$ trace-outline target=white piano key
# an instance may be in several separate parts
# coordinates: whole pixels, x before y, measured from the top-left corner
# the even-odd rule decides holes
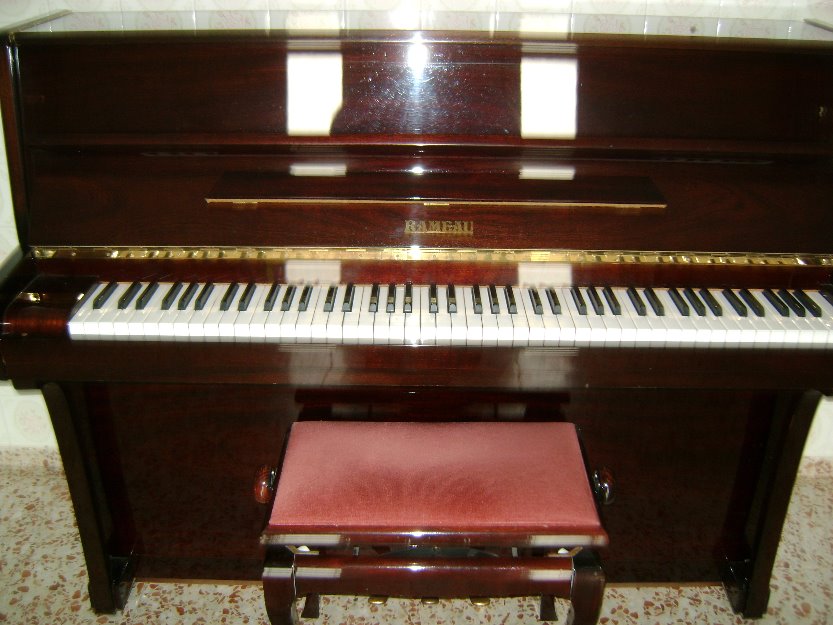
[[[418,307],[418,315],[420,326],[420,343],[426,345],[436,345],[436,313],[430,312],[429,301],[429,286],[415,286],[413,288],[415,300],[418,292],[420,303]],[[417,310],[415,302],[415,315]]]
[[[160,282],[156,292],[142,312],[142,316],[135,316],[132,321],[140,326],[137,333],[145,340],[160,340],[160,335],[159,323],[169,311],[162,310],[162,303],[174,284],[170,282]]]
[[[420,327],[421,319],[420,302],[421,304],[420,289],[416,286],[412,286],[412,311],[409,313],[404,313],[404,340],[405,344],[414,345],[420,344],[421,332]]]
[[[283,311],[279,325],[280,338],[283,343],[297,343],[297,323],[299,315],[298,305],[302,291],[302,287],[297,285],[288,285],[287,289],[294,287],[288,309]],[[280,307],[284,309],[284,301],[281,297],[280,302]]]
[[[330,313],[325,310],[325,306],[330,285],[320,286],[321,292],[317,301],[310,325],[310,342],[315,343],[322,343],[327,341],[327,325]],[[335,298],[333,301],[333,309],[335,309]]]
[[[694,341],[694,332],[687,329],[687,318],[680,313],[669,294],[666,288],[655,288],[654,291],[664,308],[664,316],[663,321],[666,328],[666,344],[670,347],[680,347],[693,345]]]
[[[223,297],[229,286],[229,283],[215,283],[210,297],[204,309],[207,310],[207,314],[196,317],[194,313],[198,312],[193,310],[194,304],[193,300],[189,307],[193,312],[191,314],[194,319],[193,323],[188,323],[188,331],[193,332],[195,336],[199,335],[207,341],[217,341],[222,340],[220,324],[226,312],[220,309],[220,305]],[[177,333],[177,337],[181,336]]]
[[[84,296],[75,313],[68,322],[67,328],[69,336],[74,339],[83,339],[88,338],[88,334],[86,326],[86,320],[93,309],[94,302],[97,295],[106,287],[106,283],[99,283],[92,286]]]
[[[375,320],[377,314],[387,315],[383,312],[379,314],[377,305],[377,312],[370,312],[370,303],[373,285],[364,285],[362,293],[361,305],[357,327],[357,342],[360,344],[373,344]],[[379,290],[381,296],[382,290],[380,285]],[[384,310],[384,304],[381,309]]]
[[[101,308],[97,310],[94,309],[87,318],[87,323],[93,322],[94,331],[91,335],[101,339],[110,339],[114,338],[115,334],[114,322],[120,310],[118,308],[118,300],[130,286],[130,283],[119,283],[116,288]]]
[[[619,303],[620,311],[620,315],[613,315],[611,310],[610,315],[606,316],[606,323],[610,316],[615,320],[619,327],[619,345],[625,347],[630,347],[634,346],[636,339],[636,326],[632,315],[631,308],[626,307],[627,294],[625,288],[610,288]],[[615,331],[611,330],[612,335],[616,335]]]
[[[412,315],[406,315],[403,308],[404,300],[404,293],[405,289],[404,285],[397,285],[395,288],[395,309],[393,313],[389,313],[388,334],[388,340],[390,344],[401,345],[405,343],[405,336],[406,318]]]
[[[529,345],[534,346],[543,346],[545,342],[545,329],[543,317],[543,308],[548,305],[537,289],[529,288],[522,288],[518,290],[523,301],[527,324],[529,328]],[[537,314],[532,300],[531,301],[530,291],[537,292],[541,303],[541,314]]]
[[[466,316],[466,345],[473,346],[480,346],[483,342],[483,337],[482,314],[475,313],[472,288],[471,286],[465,286],[460,288],[463,296],[463,304],[465,308]]]
[[[526,302],[524,298],[525,290],[517,287],[506,287],[512,290],[516,306],[516,313],[511,316],[513,325],[512,346],[519,347],[530,345],[530,323],[528,319],[527,312]]]
[[[438,304],[435,316],[436,338],[437,344],[448,345],[452,343],[452,316],[448,311],[448,306],[447,289],[446,285],[437,285],[437,298]]]
[[[338,285],[333,305],[333,309],[328,316],[326,326],[326,338],[328,342],[340,343],[343,338],[343,325],[345,313],[341,310],[347,285]]]
[[[358,285],[354,285],[354,292],[353,303],[351,311],[343,313],[343,319],[342,342],[345,344],[355,344],[359,343],[359,321],[361,314],[363,302],[366,306],[369,301],[370,286]]]
[[[299,312],[296,322],[295,331],[296,341],[299,343],[308,343],[312,342],[312,326],[319,299],[323,299],[326,289],[317,285],[313,285],[310,290],[309,299],[306,310]],[[299,296],[303,296],[303,288]]]
[[[563,329],[565,323],[571,322],[575,332],[574,343],[577,346],[586,346],[590,345],[591,339],[591,327],[586,315],[581,315],[568,288],[560,288],[556,289],[561,303],[562,315],[559,320]]]
[[[455,285],[455,296],[458,310],[454,313],[449,313],[449,317],[451,325],[451,330],[450,341],[452,345],[466,345],[468,336],[468,316],[474,312],[467,308],[464,294],[464,287]],[[446,292],[445,299],[447,306],[447,294]]]
[[[262,321],[256,319],[258,312],[262,310],[264,300],[271,285],[267,284],[257,284],[246,311],[239,311],[234,328],[234,341],[243,343],[251,342],[253,338],[262,338]],[[254,331],[255,327],[261,328],[261,332]]]

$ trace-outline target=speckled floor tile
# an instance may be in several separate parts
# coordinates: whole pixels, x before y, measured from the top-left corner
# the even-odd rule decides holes
[[[56,451],[6,448],[0,451],[0,624],[133,625],[268,624],[259,584],[189,584],[143,581],[136,584],[122,615],[95,615],[88,606],[86,573],[61,463]],[[833,623],[833,462],[810,460],[804,462],[796,485],[773,576],[769,611],[759,625],[821,625]],[[384,606],[370,605],[365,598],[323,597],[321,618],[301,621],[303,625],[370,625],[376,623],[419,625],[538,623],[535,599],[494,599],[488,607],[476,607],[465,601],[443,601],[436,605],[424,605],[418,601],[390,599]],[[662,586],[640,587],[614,585],[607,588],[600,621],[602,625],[739,624],[745,621],[732,613],[722,588],[713,586]],[[565,605],[558,604],[559,615],[565,615]]]

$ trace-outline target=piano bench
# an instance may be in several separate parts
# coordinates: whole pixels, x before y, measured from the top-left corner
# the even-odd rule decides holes
[[[297,623],[296,597],[307,596],[303,616],[318,616],[318,595],[333,594],[409,597],[426,599],[541,596],[541,619],[555,619],[553,597],[571,600],[575,624],[593,624],[598,619],[605,579],[594,548],[607,546],[608,538],[599,519],[574,425],[567,423],[390,423],[309,421],[296,423],[291,430],[280,473],[272,512],[262,540],[267,549],[263,580],[266,606],[272,625]]]

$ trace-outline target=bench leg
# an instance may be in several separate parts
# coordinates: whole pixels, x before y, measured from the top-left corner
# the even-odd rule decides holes
[[[320,614],[320,596],[316,593],[311,593],[306,595],[303,609],[301,615],[302,618],[308,618],[312,619],[319,618]]]
[[[573,614],[572,625],[596,625],[599,616],[603,597],[605,581],[604,573],[599,562],[597,555],[591,551],[583,550],[574,557],[574,565],[575,569],[570,598],[572,605]]]
[[[555,608],[554,595],[542,595],[540,599],[539,620],[544,621],[557,621],[557,614]]]
[[[274,549],[268,553],[266,565],[263,572],[262,580],[266,609],[271,625],[298,625],[298,616],[295,601],[296,597],[294,573],[294,556],[290,550],[284,547]]]

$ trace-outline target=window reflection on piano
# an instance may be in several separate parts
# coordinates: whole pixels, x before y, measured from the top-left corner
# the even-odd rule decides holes
[[[288,134],[314,136],[356,134],[522,136],[528,138],[576,138],[578,63],[566,47],[563,55],[548,56],[525,52],[521,46],[503,46],[486,60],[463,60],[461,44],[434,42],[427,44],[418,32],[412,39],[393,46],[384,56],[367,43],[343,42],[340,52],[322,51],[290,52],[288,56],[287,93]],[[484,108],[475,110],[467,99],[473,93]]]

